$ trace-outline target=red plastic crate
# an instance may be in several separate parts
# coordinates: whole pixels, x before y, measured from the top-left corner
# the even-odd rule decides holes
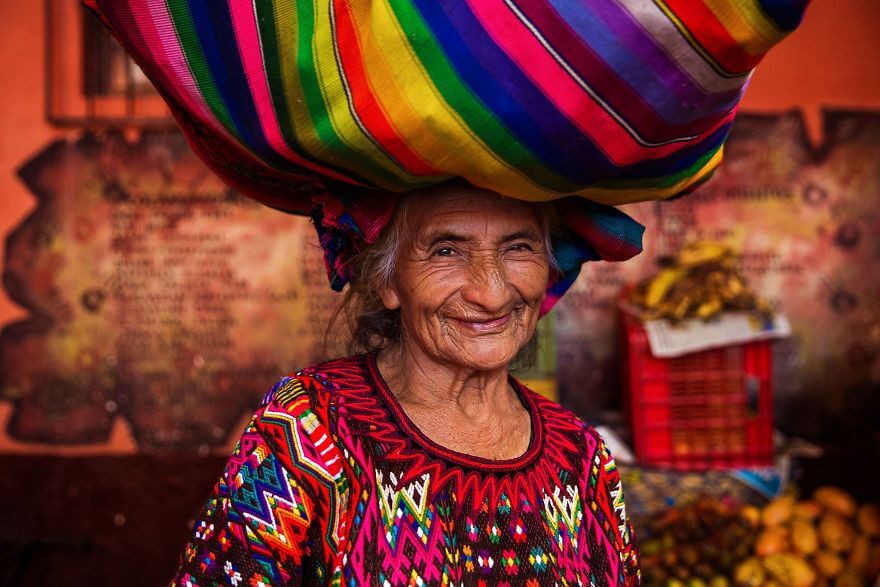
[[[641,464],[690,471],[772,465],[773,447],[772,360],[770,341],[762,341],[704,351],[666,359],[655,358],[651,353],[646,334],[640,323],[630,315],[622,314],[625,399],[632,429],[634,448]]]

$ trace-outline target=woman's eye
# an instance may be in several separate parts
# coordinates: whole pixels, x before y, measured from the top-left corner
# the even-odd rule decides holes
[[[438,256],[447,257],[453,255],[455,252],[452,247],[439,247],[433,251],[432,256]]]
[[[534,249],[530,244],[526,243],[516,243],[511,245],[509,249],[510,251],[519,252],[530,252],[534,250]]]

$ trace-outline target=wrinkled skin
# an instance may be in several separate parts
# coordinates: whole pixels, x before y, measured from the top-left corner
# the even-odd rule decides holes
[[[549,263],[543,230],[533,205],[471,188],[461,188],[413,199],[406,213],[412,236],[402,247],[393,283],[381,293],[386,308],[400,309],[403,326],[402,343],[380,356],[380,368],[407,414],[427,436],[450,449],[488,458],[511,458],[525,451],[531,431],[528,414],[507,381],[507,367],[534,332],[549,276]]]

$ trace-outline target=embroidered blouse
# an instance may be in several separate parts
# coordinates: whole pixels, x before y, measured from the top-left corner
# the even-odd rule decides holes
[[[598,432],[565,409],[510,379],[531,417],[532,433],[528,450],[516,459],[494,461],[451,451],[429,440],[409,419],[381,377],[373,355],[361,355],[321,364],[281,379],[263,399],[196,522],[172,585],[191,586],[213,585],[254,586],[315,584],[354,585],[638,585],[638,558],[615,463]]]

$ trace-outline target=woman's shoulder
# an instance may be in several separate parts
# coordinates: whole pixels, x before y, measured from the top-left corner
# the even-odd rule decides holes
[[[603,465],[613,458],[608,450],[608,446],[601,434],[594,426],[570,409],[549,398],[534,391],[522,383],[517,382],[527,395],[530,401],[536,408],[549,435],[555,433],[561,437],[571,438],[573,434],[577,436],[583,444],[581,451],[586,459]]]
[[[279,379],[265,395],[260,405],[261,409],[271,405],[288,411],[314,408],[331,400],[334,392],[364,380],[365,355],[353,355],[320,362],[293,372]]]
[[[289,473],[298,477],[331,480],[337,484],[344,478],[342,449],[334,424],[334,395],[342,382],[353,378],[364,357],[354,356],[316,364],[292,373],[279,379],[265,395],[242,439],[255,438],[253,442],[247,441],[248,446],[264,445],[270,456],[279,461]]]

